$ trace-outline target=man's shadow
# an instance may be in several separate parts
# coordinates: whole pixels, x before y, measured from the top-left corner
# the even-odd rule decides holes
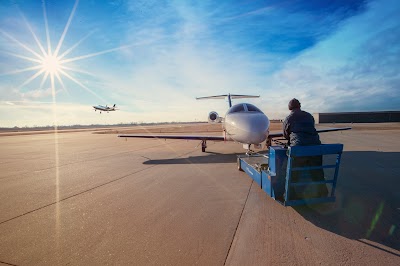
[[[400,251],[400,169],[399,165],[400,157],[400,152],[354,151],[350,152],[343,152],[336,189],[336,202],[332,203],[295,207],[294,209],[306,219],[317,226],[348,238],[357,240],[369,245],[386,251],[399,257],[399,254],[373,244],[374,242]]]
[[[400,169],[397,164],[400,160],[400,153],[392,152],[356,151],[358,152],[343,152],[336,189],[336,202],[314,205],[293,207],[296,211],[313,224],[319,227],[351,239],[355,239],[380,249],[374,242],[399,250],[400,242]],[[241,153],[229,154],[223,154],[208,152],[208,155],[192,156],[182,158],[146,160],[143,164],[197,164],[220,163],[233,163],[237,161],[237,156]],[[389,250],[384,251],[397,255]],[[363,241],[365,239],[373,242]]]

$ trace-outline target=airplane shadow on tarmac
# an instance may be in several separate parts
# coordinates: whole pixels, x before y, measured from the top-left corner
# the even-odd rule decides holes
[[[297,212],[310,222],[319,227],[345,237],[359,241],[363,243],[385,251],[400,257],[400,253],[391,251],[380,246],[376,245],[376,243],[392,248],[396,250],[400,250],[400,152],[354,151],[349,152],[343,152],[337,185],[336,196],[336,202],[332,203],[304,206],[299,206],[294,208]]]
[[[211,152],[208,152],[208,155],[204,156],[191,156],[183,158],[161,159],[149,160],[142,163],[145,164],[198,164],[219,163],[233,163],[237,161],[237,155],[241,154],[240,153],[230,154],[223,154]]]

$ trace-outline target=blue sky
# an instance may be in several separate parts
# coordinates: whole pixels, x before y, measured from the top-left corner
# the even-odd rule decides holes
[[[196,101],[195,97],[230,93],[253,94],[262,96],[248,101],[257,105],[271,118],[283,118],[288,114],[287,103],[294,96],[301,101],[303,109],[312,112],[369,111],[400,110],[400,73],[400,3],[394,0],[350,1],[183,1],[138,0],[89,1],[61,0],[34,1],[2,0],[0,6],[0,127],[85,124],[107,124],[137,122],[182,121],[205,121],[209,111],[217,111],[221,116],[227,111],[227,102],[222,100]],[[92,110],[92,105],[115,104],[121,109],[116,112],[102,115]],[[53,61],[48,61],[49,54],[55,55]]]

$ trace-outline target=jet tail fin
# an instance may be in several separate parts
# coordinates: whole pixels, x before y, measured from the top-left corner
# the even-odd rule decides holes
[[[224,99],[227,97],[228,97],[229,105],[230,108],[232,105],[231,99],[248,98],[258,98],[261,96],[257,95],[248,95],[230,94],[226,94],[224,95],[209,96],[201,97],[196,97],[197,100],[208,99]]]

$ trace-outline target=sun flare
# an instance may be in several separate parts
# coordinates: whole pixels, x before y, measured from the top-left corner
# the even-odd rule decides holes
[[[32,36],[35,42],[28,44],[23,43],[0,27],[0,34],[6,38],[24,49],[28,54],[24,53],[20,54],[14,53],[9,53],[9,55],[34,63],[35,65],[5,73],[0,73],[0,75],[13,75],[25,72],[35,72],[30,76],[17,88],[27,90],[26,86],[38,78],[42,77],[39,88],[40,91],[50,81],[50,86],[54,94],[60,90],[55,88],[59,86],[66,92],[67,88],[63,80],[64,79],[71,81],[104,102],[106,101],[94,91],[89,88],[75,77],[74,73],[86,74],[93,75],[93,74],[70,65],[73,62],[127,48],[132,45],[127,45],[101,51],[74,57],[67,56],[95,31],[90,32],[73,45],[63,50],[63,43],[80,0],[76,0],[60,38],[56,46],[52,45],[50,38],[45,0],[42,1],[43,15],[45,24],[46,40],[45,42],[40,41],[33,28],[21,12],[21,16]],[[53,101],[55,101],[55,95],[53,95]]]
[[[59,59],[55,56],[51,55],[46,55],[48,56],[45,56],[41,63],[42,69],[43,70],[45,71],[49,74],[57,74],[60,72],[61,68],[61,63]]]

